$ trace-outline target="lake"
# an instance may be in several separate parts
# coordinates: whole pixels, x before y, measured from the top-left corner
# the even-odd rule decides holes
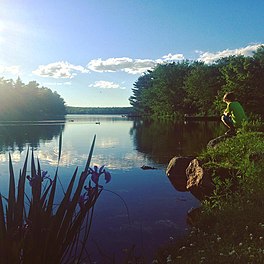
[[[84,167],[93,137],[96,135],[96,142],[91,165],[105,165],[112,176],[111,182],[104,185],[105,189],[97,202],[88,247],[90,258],[94,263],[108,263],[115,255],[116,263],[121,263],[132,248],[135,256],[143,256],[147,261],[151,261],[156,250],[162,245],[178,239],[188,233],[188,226],[186,222],[187,211],[193,207],[199,206],[199,202],[189,192],[177,192],[165,174],[168,163],[173,156],[181,156],[196,155],[205,147],[209,140],[220,135],[223,131],[219,122],[193,122],[189,123],[157,122],[137,119],[133,120],[118,116],[96,115],[68,115],[65,121],[43,122],[17,122],[0,124],[0,192],[6,196],[8,189],[8,155],[11,154],[16,177],[23,164],[28,147],[33,148],[36,157],[38,157],[43,170],[47,170],[50,175],[54,176],[58,159],[59,145],[59,136],[62,130],[62,153],[60,162],[59,173],[62,185],[66,185],[77,166],[82,170]],[[142,170],[143,165],[155,167],[155,170]]]

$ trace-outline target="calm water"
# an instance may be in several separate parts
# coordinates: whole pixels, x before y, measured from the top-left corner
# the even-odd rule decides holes
[[[54,174],[58,157],[58,144],[60,131],[63,131],[63,148],[59,172],[62,183],[66,185],[76,166],[83,170],[93,137],[96,133],[96,143],[91,165],[105,165],[112,176],[112,180],[105,187],[121,196],[125,201],[129,209],[131,223],[129,223],[128,215],[122,200],[112,193],[104,191],[96,205],[89,245],[91,259],[97,263],[108,263],[107,259],[116,256],[117,263],[122,263],[127,251],[135,247],[134,255],[143,256],[150,261],[154,253],[160,245],[169,242],[172,238],[176,239],[186,234],[186,213],[192,207],[197,207],[199,203],[190,193],[181,193],[175,190],[166,176],[165,171],[170,159],[175,156],[194,155],[202,150],[209,140],[221,134],[220,124],[212,122],[204,123],[175,124],[135,120],[129,120],[120,116],[104,116],[72,115],[67,117],[66,122],[36,123],[0,123],[0,191],[5,195],[8,189],[8,156],[10,152],[17,176],[28,147],[33,148],[36,156],[40,159],[42,169],[47,170],[52,177]],[[155,170],[141,170],[142,164],[158,168]]]

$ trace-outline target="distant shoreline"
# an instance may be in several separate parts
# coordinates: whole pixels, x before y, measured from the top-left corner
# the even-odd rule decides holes
[[[133,113],[133,107],[80,107],[66,106],[66,114],[114,114],[127,115]]]

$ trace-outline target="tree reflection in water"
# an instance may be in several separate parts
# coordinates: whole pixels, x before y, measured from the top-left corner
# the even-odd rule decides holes
[[[35,149],[39,147],[40,141],[51,141],[54,137],[58,137],[60,133],[64,130],[64,123],[54,123],[50,124],[34,123],[28,123],[18,122],[20,123],[6,124],[0,124],[0,153],[4,153],[7,151],[13,151],[18,149],[21,153],[23,151],[26,145],[29,145]]]
[[[211,121],[205,122],[204,121],[196,122],[183,123],[167,121],[138,120],[134,120],[133,126],[130,132],[134,139],[134,143],[138,151],[145,154],[149,158],[160,164],[167,164],[172,157],[177,156],[191,156],[196,155],[204,148],[210,140],[224,133],[224,130],[220,122]]]

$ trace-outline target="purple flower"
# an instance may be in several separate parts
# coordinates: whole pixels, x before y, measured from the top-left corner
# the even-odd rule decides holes
[[[28,180],[31,187],[34,185],[37,180],[41,180],[42,183],[45,180],[49,180],[51,185],[53,181],[52,180],[50,177],[50,175],[48,175],[48,171],[41,171],[41,175],[36,174],[35,176],[31,176],[27,175],[26,177]]]
[[[92,187],[91,182],[90,180],[89,182],[89,186],[84,186],[84,188],[86,191],[86,195],[90,198],[92,198],[96,191],[96,187]],[[100,186],[99,186],[99,187],[103,188]]]
[[[80,194],[79,201],[78,202],[81,209],[84,209],[85,203],[88,199],[86,193],[85,193],[81,195]]]
[[[105,179],[106,183],[107,183],[111,181],[111,174],[109,172],[105,171],[104,174],[105,175]]]
[[[99,185],[99,179],[101,175],[103,175],[106,183],[110,182],[111,178],[111,174],[105,170],[104,166],[101,166],[99,169],[96,165],[93,168],[89,168],[88,173],[81,176],[82,177],[86,176],[91,175],[91,179],[88,186],[86,184],[84,187],[85,192],[84,193],[80,195],[78,203],[82,211],[85,207],[85,204],[95,197],[98,193],[98,188],[101,188],[102,190],[103,186],[101,185]],[[91,180],[95,185],[96,186],[92,186]]]
[[[105,175],[104,176],[106,183],[110,182],[111,178],[111,174],[105,170],[104,165],[99,168],[96,166],[95,165],[93,169],[91,168],[89,168],[89,174],[91,174],[91,179],[97,186],[99,183],[99,178],[101,175]]]

